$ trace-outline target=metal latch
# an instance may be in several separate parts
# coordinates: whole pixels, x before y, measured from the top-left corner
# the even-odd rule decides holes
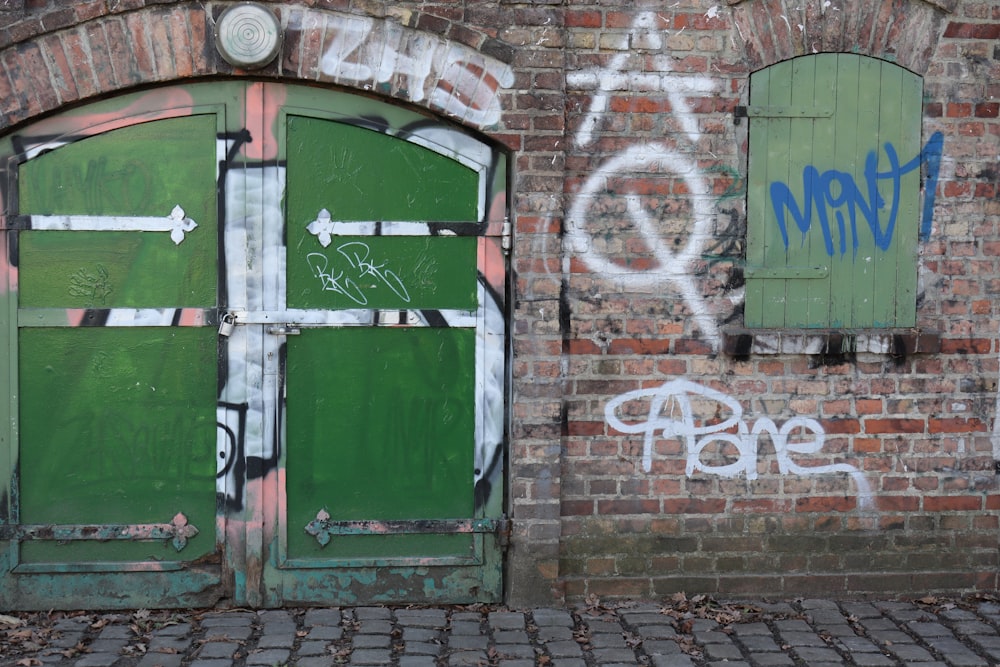
[[[286,336],[291,335],[301,335],[301,328],[285,325],[267,326],[267,333],[273,335],[282,335]]]

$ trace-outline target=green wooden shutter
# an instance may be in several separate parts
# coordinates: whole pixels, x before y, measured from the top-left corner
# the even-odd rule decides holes
[[[920,226],[919,211],[922,82],[920,77],[890,63],[854,54],[817,54],[778,63],[751,75],[750,101],[749,174],[745,325],[752,327],[845,328],[914,326],[915,322],[916,278],[916,250]]]

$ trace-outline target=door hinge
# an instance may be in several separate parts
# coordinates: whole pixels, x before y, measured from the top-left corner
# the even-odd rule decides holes
[[[512,246],[512,223],[506,218],[502,227],[501,244],[504,254],[510,254]]]
[[[501,548],[506,548],[510,545],[510,541],[512,530],[512,521],[506,516],[498,520],[497,525],[497,529],[498,543]]]

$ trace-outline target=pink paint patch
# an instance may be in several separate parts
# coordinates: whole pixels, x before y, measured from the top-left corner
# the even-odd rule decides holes
[[[86,311],[85,309],[66,309],[67,323],[73,327],[78,327],[82,324]]]
[[[251,141],[243,144],[242,151],[248,159],[259,160],[276,159],[278,142],[276,136],[278,117],[278,109],[285,103],[286,93],[283,87],[267,85],[259,82],[250,84],[247,88],[244,123],[244,127],[251,131]]]
[[[182,88],[174,87],[149,92],[141,97],[125,108],[101,114],[89,113],[78,116],[66,116],[40,121],[31,127],[34,136],[64,136],[68,134],[97,134],[142,122],[191,115],[195,103],[189,92]]]
[[[204,312],[202,309],[186,308],[182,308],[179,320],[180,326],[200,326],[205,324]]]
[[[6,275],[6,285],[1,287],[5,288],[4,293],[16,293],[18,289],[18,268],[8,263],[9,252],[8,251],[8,234],[0,234],[0,275]],[[0,206],[2,206],[2,201],[0,201]]]

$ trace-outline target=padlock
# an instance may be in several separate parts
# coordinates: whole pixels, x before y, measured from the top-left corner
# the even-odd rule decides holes
[[[228,337],[233,333],[236,319],[232,313],[227,312],[222,314],[218,332],[220,336]]]

